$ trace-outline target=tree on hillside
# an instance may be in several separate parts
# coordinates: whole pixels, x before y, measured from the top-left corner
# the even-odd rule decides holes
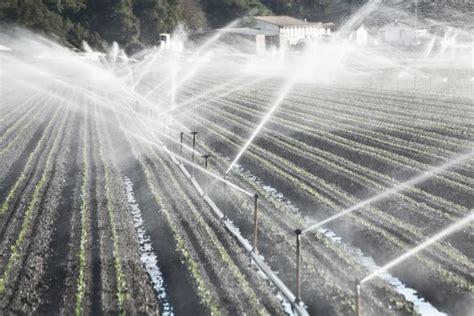
[[[87,13],[87,18],[92,30],[100,34],[104,40],[110,43],[115,41],[123,47],[127,47],[137,42],[139,34],[139,22],[137,18],[133,13],[132,0],[96,0],[88,2]]]
[[[183,0],[182,6],[183,18],[183,22],[186,29],[191,35],[204,29],[207,25],[207,21],[206,16],[200,5],[199,0]]]

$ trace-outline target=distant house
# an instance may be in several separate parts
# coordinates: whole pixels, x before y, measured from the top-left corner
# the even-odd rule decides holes
[[[415,27],[405,22],[401,22],[396,19],[391,23],[387,24],[379,29],[379,37],[382,42],[387,43],[393,45],[401,46],[412,45],[416,43],[417,36]]]
[[[369,29],[363,24],[349,34],[349,39],[354,42],[359,46],[367,46],[369,43]]]
[[[330,35],[331,31],[335,23],[307,22],[306,20],[302,20],[287,16],[254,16],[255,25],[254,28],[263,32],[266,34],[266,40],[267,44],[283,47],[300,44],[306,41],[313,40]]]
[[[265,54],[266,47],[265,38],[274,34],[260,30],[249,28],[243,28],[224,28],[219,31],[223,33],[222,40],[232,45],[233,45],[243,53],[261,55]]]

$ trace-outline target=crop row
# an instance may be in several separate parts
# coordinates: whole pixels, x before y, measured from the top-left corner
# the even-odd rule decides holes
[[[108,162],[105,157],[104,150],[104,144],[101,136],[105,135],[103,117],[96,111],[94,111],[93,115],[95,119],[95,132],[98,137],[98,156],[104,172],[103,176],[106,208],[107,209],[109,225],[112,241],[112,251],[115,273],[115,280],[117,288],[117,296],[119,311],[120,315],[124,313],[124,303],[127,298],[125,281],[119,248],[119,239],[115,219],[116,217],[112,202],[114,198],[111,191],[110,185],[110,168]],[[99,122],[99,115],[101,119]]]
[[[84,121],[82,131],[82,143],[81,141],[82,149],[81,153],[82,157],[82,184],[80,190],[80,241],[78,274],[76,282],[77,288],[75,298],[75,308],[74,310],[76,315],[81,315],[83,298],[85,294],[86,286],[85,278],[87,258],[89,239],[88,230],[89,232],[88,218],[90,210],[89,207],[89,191],[90,171],[89,150],[90,152],[89,126],[90,116],[88,107],[85,108]]]
[[[393,122],[385,122],[378,120],[366,120],[355,113],[344,114],[344,109],[336,106],[341,103],[331,103],[326,100],[312,105],[306,104],[298,100],[287,102],[288,107],[280,107],[279,112],[283,115],[295,119],[306,125],[316,122],[324,124],[331,121],[334,129],[349,131],[353,135],[361,135],[368,140],[388,146],[394,150],[402,152],[413,152],[421,156],[427,151],[433,152],[434,158],[443,159],[451,156],[456,153],[448,149],[444,150],[440,145],[445,145],[450,147],[457,145],[456,149],[463,148],[468,141],[451,138],[445,140],[446,136],[442,136],[444,141],[440,141],[440,134],[434,135],[438,137],[426,135],[418,129],[412,128],[412,131],[406,132],[406,128],[402,131],[398,129],[399,123],[395,127]],[[266,108],[263,98],[255,98],[251,99],[240,95],[238,101],[242,100],[247,104],[251,102],[261,108]],[[377,132],[382,128],[383,132]],[[389,135],[394,132],[398,134]]]
[[[253,159],[258,161],[260,165],[265,165],[273,174],[281,176],[295,185],[332,209],[338,210],[339,206],[334,202],[346,201],[349,203],[356,203],[355,199],[351,198],[349,194],[342,192],[337,188],[314,176],[309,174],[286,160],[269,153],[260,148],[253,148],[247,154]],[[374,231],[375,236],[380,234],[399,248],[404,250],[407,241],[411,239],[413,243],[426,238],[417,228],[402,222],[395,218],[373,207],[368,207],[364,212],[365,221],[358,216],[350,216],[356,221],[363,225],[368,229]],[[216,136],[222,138],[226,144],[231,144],[238,148],[238,144],[243,143],[242,139],[239,140],[235,135],[231,135],[226,129],[215,127],[215,124],[201,123],[210,130],[215,132]],[[463,256],[449,247],[438,245],[435,253],[430,253],[439,260],[446,261],[438,252],[444,253],[444,256],[451,257],[450,264],[462,258],[460,264],[469,266],[469,264]],[[468,286],[462,277],[453,276],[453,279],[457,285],[463,287]],[[304,175],[303,179],[307,177],[309,181],[303,180],[299,180],[288,174],[288,169],[293,174]],[[397,226],[397,237],[389,232],[393,230]],[[440,274],[451,273],[440,267],[437,268],[441,268]],[[428,260],[423,260],[425,264],[433,265],[434,263]],[[253,149],[257,152],[261,153],[262,157],[252,153]],[[367,220],[374,223],[368,223]]]
[[[315,120],[321,120],[320,115],[327,117],[333,123],[343,123],[350,122],[349,129],[352,130],[354,126],[359,126],[364,127],[363,131],[367,133],[372,133],[371,129],[384,129],[384,134],[377,133],[377,139],[386,137],[385,133],[389,134],[396,132],[390,139],[410,145],[417,145],[421,141],[442,145],[455,150],[464,147],[468,141],[440,134],[426,130],[422,130],[434,123],[433,119],[425,119],[425,117],[414,120],[407,121],[407,115],[413,116],[405,110],[401,111],[397,114],[391,113],[387,116],[387,108],[378,104],[369,107],[369,102],[358,103],[351,99],[344,99],[340,97],[332,101],[328,95],[319,95],[312,97],[289,95],[285,103],[276,112],[293,115],[298,114],[305,116],[297,116],[298,120],[309,117]],[[268,106],[266,102],[272,96],[262,91],[257,94],[251,95],[237,91],[231,96],[226,96],[225,100],[232,100],[236,103],[253,104],[258,106],[266,111]],[[200,93],[205,86],[199,86],[193,89],[192,93]],[[347,123],[337,128],[347,129]],[[450,125],[443,125],[443,128],[449,128]],[[468,119],[464,113],[464,117],[470,123],[469,117]],[[407,143],[406,138],[412,140]]]
[[[373,179],[385,185],[392,186],[397,184],[397,181],[393,179],[389,176],[381,173],[375,170],[353,162],[340,156],[335,155],[311,146],[294,138],[289,143],[286,136],[277,130],[273,131],[266,128],[262,137],[267,137],[272,141],[287,147],[291,147],[291,150],[298,150],[302,157],[310,155],[312,159],[318,159],[318,157],[324,157],[324,161],[328,161],[330,169],[335,168],[339,170],[347,170],[349,177],[366,178],[373,184],[377,184],[370,179]],[[211,115],[215,115],[220,114],[220,118],[231,123],[240,122],[239,127],[251,132],[249,123],[241,118],[246,114],[242,106],[239,108],[240,116],[236,116],[228,112],[233,111],[224,111],[227,107],[227,101],[219,101],[219,108],[213,106],[211,111],[205,107],[201,108]],[[442,198],[421,190],[413,186],[410,191],[415,191],[423,196],[420,200],[434,202],[444,208],[449,208],[448,212],[454,212],[462,215],[466,212],[465,208],[460,206],[455,203],[446,201]],[[235,111],[236,104],[230,104]],[[373,187],[377,189],[383,188],[379,185]],[[292,130],[296,131],[296,127]]]
[[[325,124],[325,130],[319,130],[312,127],[303,126],[295,121],[291,121],[277,117],[272,117],[272,123],[290,130],[292,134],[296,132],[305,138],[301,140],[305,142],[312,138],[321,139],[330,144],[342,147],[349,152],[353,151],[360,154],[369,156],[379,160],[383,161],[392,165],[398,169],[405,170],[418,174],[422,170],[429,170],[431,167],[425,163],[420,162],[416,160],[395,154],[387,150],[357,142],[338,135],[335,135],[329,131],[331,130],[331,124]],[[443,181],[451,186],[458,188],[466,192],[470,192],[471,188],[469,184],[473,180],[454,172],[448,171],[436,176],[432,177],[437,180]],[[220,101],[224,103],[227,101]],[[250,108],[248,111],[252,111]]]
[[[319,167],[323,167],[332,172],[336,172],[340,175],[344,175],[348,181],[352,181],[364,186],[366,190],[370,190],[381,191],[387,188],[384,185],[391,186],[398,184],[387,177],[380,176],[375,170],[361,167],[349,169],[350,164],[345,162],[337,161],[337,156],[325,153],[324,151],[318,150],[314,153],[311,147],[305,144],[300,144],[296,139],[290,142],[286,141],[282,135],[275,136],[273,132],[266,132],[262,137],[269,140],[274,146],[278,147],[279,156],[292,155],[297,155],[299,161],[304,160],[308,160],[314,163],[317,162]],[[461,216],[467,212],[468,210],[451,202],[446,201],[441,198],[412,187],[412,191],[421,195],[418,201],[412,199],[404,194],[396,194],[410,204],[423,213],[428,211],[427,215],[433,215],[435,220],[439,217],[445,217],[450,220],[456,219],[451,216],[431,207],[420,201],[433,200],[434,204],[450,209],[451,212],[457,212]],[[210,111],[205,108],[201,108],[204,112],[209,114],[209,117],[215,116],[224,121],[229,121],[240,128],[245,133],[251,131],[251,126],[240,118],[215,108]],[[378,182],[385,181],[389,181],[382,186]],[[370,180],[373,178],[377,179],[377,181]],[[330,157],[326,160],[324,156]],[[365,175],[370,175],[370,178]]]
[[[354,279],[357,275],[362,276],[365,271],[337,245],[326,238],[318,234],[316,243],[305,243],[302,259],[305,273],[304,282],[305,293],[310,295],[306,303],[313,303],[319,308],[327,303],[326,308],[342,308],[346,313],[355,308],[352,291]],[[259,193],[261,214],[260,223],[261,237],[270,240],[263,243],[269,245],[270,252],[277,260],[279,270],[288,271],[288,266],[281,265],[288,262],[294,269],[295,261],[286,257],[295,251],[294,241],[287,232],[296,227],[304,227],[305,223],[301,216],[293,212],[285,205],[271,196],[251,178],[234,172],[232,177],[233,181],[244,187],[251,186],[250,190]],[[235,207],[229,209],[229,205],[225,210],[233,220],[237,217],[246,218],[244,225],[251,226],[250,220],[253,209],[249,204],[248,199],[231,190],[229,199]],[[224,172],[228,161],[205,144],[201,144],[204,151],[213,152],[212,166],[216,168],[218,173]],[[388,306],[378,302],[375,295],[371,304],[377,304],[381,311]],[[287,280],[289,284],[293,283],[292,273]],[[391,298],[396,297],[395,293],[391,293]],[[319,296],[314,303],[315,295]],[[378,283],[379,288],[384,286]]]
[[[64,115],[61,123],[57,126],[52,143],[45,160],[44,168],[39,179],[35,184],[20,225],[18,234],[12,245],[10,247],[9,255],[6,260],[5,268],[0,279],[0,293],[5,290],[5,285],[9,280],[10,273],[16,263],[19,259],[21,254],[21,248],[30,228],[30,223],[39,204],[45,189],[52,174],[52,170],[55,159],[54,158],[59,150],[59,146],[64,136],[61,132],[64,128],[69,120],[70,115],[70,111],[68,111],[67,115]],[[27,173],[23,172],[17,181],[2,205],[2,215],[9,207],[9,203],[16,193],[16,191],[25,180]],[[41,147],[39,143],[35,150]],[[21,214],[16,214],[17,218]]]
[[[156,182],[150,170],[150,167],[143,157],[134,146],[127,132],[123,132],[131,149],[133,155],[137,160],[145,176],[145,181],[151,192],[154,200],[172,232],[176,245],[176,249],[185,264],[194,284],[203,305],[209,309],[210,313],[214,314],[218,313],[219,309],[218,305],[214,301],[209,289],[208,289],[205,281],[202,277],[198,267],[198,263],[192,258],[191,254],[188,250],[185,239],[181,232],[177,223],[173,220],[170,209],[167,206],[163,201]]]

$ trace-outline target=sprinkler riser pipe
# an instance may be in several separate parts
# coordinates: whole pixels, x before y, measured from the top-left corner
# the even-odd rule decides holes
[[[258,194],[255,194],[254,197],[254,228],[253,249],[256,254],[257,252],[257,244],[258,226],[258,196],[259,198]]]
[[[182,157],[182,152],[183,138],[184,132],[180,132],[180,157]]]
[[[205,159],[205,168],[207,171],[208,167],[208,158],[209,158],[212,156],[209,154],[201,156]],[[208,192],[208,176],[206,172],[205,174],[205,193],[207,196]]]
[[[300,272],[301,262],[301,236],[302,232],[299,228],[295,230],[296,236],[296,296],[295,300],[298,304],[301,300],[301,276]]]
[[[195,148],[195,140],[197,132],[195,131],[191,132],[192,136],[193,134],[192,149],[192,176],[194,179],[194,164]]]
[[[356,281],[355,288],[356,298],[355,315],[356,316],[360,316],[361,314],[361,299],[360,282],[358,281]]]

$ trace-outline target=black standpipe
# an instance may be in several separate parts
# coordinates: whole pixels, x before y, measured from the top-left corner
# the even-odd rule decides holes
[[[192,148],[192,176],[194,179],[194,163],[195,147],[195,142],[196,134],[198,134],[198,132],[194,131],[192,131],[191,134],[193,135]]]
[[[182,157],[182,152],[183,138],[184,132],[180,132],[180,154],[179,152],[181,159]]]
[[[227,177],[227,173],[225,173],[225,170],[223,175],[224,183],[224,215],[225,215],[227,208],[227,180],[228,182]]]
[[[295,302],[297,303],[301,302],[301,287],[300,270],[300,266],[301,262],[300,258],[301,254],[300,255],[301,240],[301,236],[302,232],[300,228],[295,230],[296,236],[296,297]]]
[[[253,249],[256,254],[257,252],[257,246],[258,228],[258,207],[257,202],[259,197],[258,194],[255,194],[254,197],[254,228],[253,245]]]
[[[205,159],[205,168],[207,171],[208,167],[208,160],[211,156],[210,154],[206,154],[201,156]],[[205,193],[207,196],[208,192],[208,176],[206,171],[205,173]]]

